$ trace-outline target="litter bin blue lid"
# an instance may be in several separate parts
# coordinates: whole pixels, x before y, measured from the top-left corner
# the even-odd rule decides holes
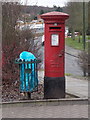
[[[36,58],[31,52],[23,51],[20,55],[20,59],[25,59],[25,61],[30,61],[32,59],[36,59]]]

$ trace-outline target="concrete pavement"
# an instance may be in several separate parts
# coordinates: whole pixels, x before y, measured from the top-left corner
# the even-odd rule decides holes
[[[28,106],[24,107],[26,106],[22,107],[9,107],[3,108],[3,113],[2,111],[3,115],[2,113],[3,118],[88,118],[88,106],[86,105],[62,105],[64,106],[60,105],[58,106],[36,106],[32,107]]]
[[[82,79],[78,79],[71,77],[66,76],[66,92],[69,93],[70,93],[81,98],[88,98],[88,80]]]
[[[88,80],[86,80],[83,78],[84,79],[80,78],[75,78],[71,76],[66,76],[66,92],[72,94],[81,98],[87,98],[88,96]],[[43,84],[44,80],[44,71],[42,70],[38,72],[39,74],[38,75],[39,79],[39,83]]]

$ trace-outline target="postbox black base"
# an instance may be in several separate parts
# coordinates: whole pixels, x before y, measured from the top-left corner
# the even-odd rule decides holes
[[[65,77],[44,77],[44,99],[54,99],[65,98]]]

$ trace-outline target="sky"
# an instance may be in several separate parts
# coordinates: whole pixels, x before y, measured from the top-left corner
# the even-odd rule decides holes
[[[21,0],[22,5],[23,4],[32,5],[43,6],[48,7],[46,6],[50,7],[54,7],[52,6],[54,5],[58,6],[63,7],[68,0]]]
[[[53,7],[53,5],[54,5],[58,6],[63,7],[66,3],[71,1],[72,2],[89,2],[90,0],[0,0],[2,3],[2,1],[5,2],[20,2],[25,5],[27,4],[28,5],[32,5],[43,6],[47,6],[45,7],[49,6],[47,7]]]

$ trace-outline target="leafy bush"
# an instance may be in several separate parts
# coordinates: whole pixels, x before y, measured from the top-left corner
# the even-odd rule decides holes
[[[17,4],[13,3],[3,3],[2,8],[2,81],[3,85],[8,83],[9,84],[15,83],[18,79],[19,78],[18,69],[18,65],[17,65],[14,63],[15,59],[19,57],[19,54],[23,51],[29,51],[33,53],[36,57],[40,57],[39,56],[38,52],[39,48],[37,45],[37,44],[38,43],[34,44],[34,36],[30,30],[26,30],[22,31],[15,29],[16,22],[19,17],[20,13],[21,14],[20,10],[20,6],[16,3]]]

